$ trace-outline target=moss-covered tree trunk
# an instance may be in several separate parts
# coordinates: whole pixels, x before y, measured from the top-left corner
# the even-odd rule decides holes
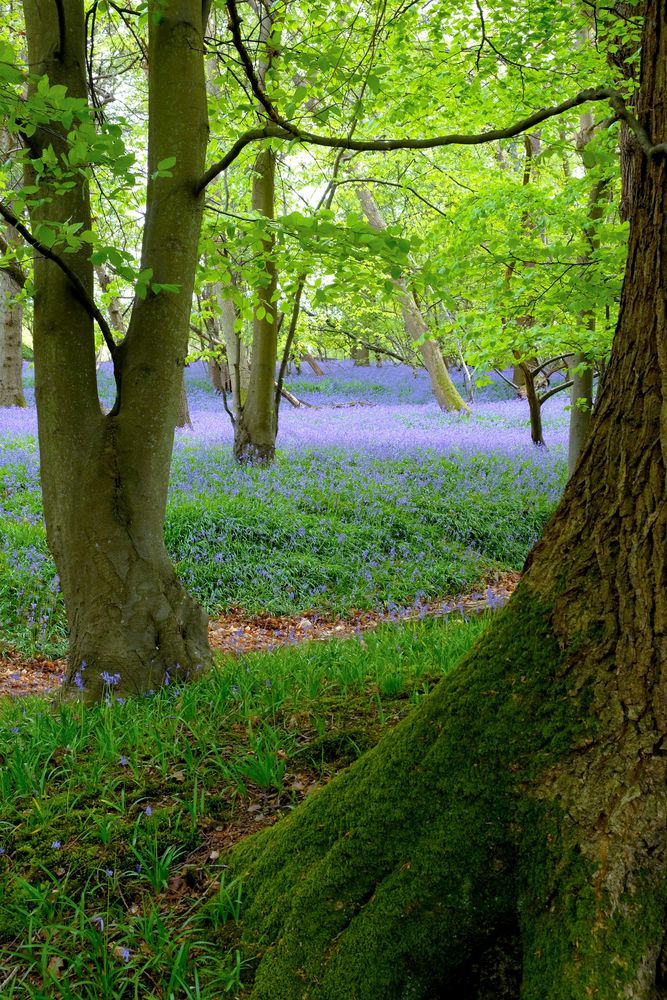
[[[149,100],[148,189],[141,267],[152,269],[154,281],[176,285],[179,292],[153,294],[135,302],[126,337],[114,351],[118,396],[111,414],[103,415],[97,395],[93,325],[88,310],[64,273],[51,260],[36,259],[34,342],[41,470],[47,537],[59,572],[70,627],[69,684],[83,685],[91,695],[99,694],[104,683],[113,679],[118,690],[139,691],[162,685],[166,677],[187,676],[209,663],[206,616],[179,584],[164,547],[163,526],[170,460],[182,380],[203,199],[194,192],[203,168],[207,131],[206,100],[204,83],[201,4],[194,0],[173,0],[149,18]],[[30,68],[79,97],[86,95],[84,4],[73,0],[45,17],[40,0],[25,0]],[[32,212],[33,227],[42,219],[80,222],[82,229],[91,229],[89,191],[81,173],[75,185]],[[66,135],[55,126],[31,139],[33,153],[51,143],[58,158],[67,153]],[[89,298],[93,296],[93,270],[84,252],[67,256]],[[172,177],[157,177],[157,162],[175,156]]]
[[[396,731],[282,822],[240,846],[231,861],[246,880],[245,935],[261,955],[252,994],[254,1000],[471,1000],[482,995],[537,1000],[663,1000],[667,995],[667,300],[667,158],[663,152],[650,161],[635,148],[628,264],[613,355],[590,435],[562,503],[531,556],[519,590],[476,647]],[[655,0],[647,8],[638,116],[655,144],[667,141],[667,13]],[[484,992],[479,981],[510,950],[517,972],[506,991]]]

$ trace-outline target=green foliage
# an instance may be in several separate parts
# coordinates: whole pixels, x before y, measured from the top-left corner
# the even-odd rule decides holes
[[[0,927],[0,975],[6,1000],[157,998],[170,995],[208,1000],[240,995],[254,952],[240,951],[229,930],[243,910],[244,882],[230,876],[219,847],[223,830],[257,828],[292,807],[311,789],[348,763],[402,717],[482,633],[487,621],[454,619],[388,627],[362,637],[227,660],[199,683],[139,700],[87,708],[78,704],[51,705],[36,699],[0,702],[0,885],[4,898]],[[264,781],[269,751],[280,766]]]

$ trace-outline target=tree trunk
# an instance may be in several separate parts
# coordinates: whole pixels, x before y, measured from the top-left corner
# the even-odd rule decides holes
[[[572,369],[573,385],[571,391],[571,404],[568,446],[568,475],[572,475],[579,455],[590,429],[593,403],[593,372],[590,360],[584,354],[576,353],[574,359]],[[584,232],[590,249],[580,260],[585,266],[600,247],[600,237],[595,225],[603,216],[603,197],[608,189],[608,179],[602,178],[593,184],[589,195],[588,222]],[[576,147],[582,152],[594,134],[595,126],[592,112],[583,113],[580,119],[580,130]],[[596,328],[596,309],[592,308],[582,314],[582,319],[589,331],[594,332]]]
[[[515,994],[523,1000],[664,1000],[667,995],[667,561],[667,436],[663,417],[667,403],[667,160],[664,151],[649,161],[635,145],[628,263],[613,354],[590,436],[560,506],[530,558],[518,592],[469,655],[391,735],[280,823],[239,846],[231,860],[245,880],[244,933],[253,954],[260,954],[252,1000],[425,1000],[479,997],[478,956],[516,943],[521,969]],[[667,138],[667,28],[664,4],[647,5],[638,118],[655,143]]]
[[[573,356],[571,370],[573,383],[570,391],[571,397],[571,405],[568,438],[568,476],[572,475],[576,466],[577,461],[589,433],[592,419],[593,387],[593,367],[585,354],[578,353]],[[595,315],[589,315],[589,322],[595,323]]]
[[[184,373],[183,373],[179,398],[179,403],[176,421],[176,427],[183,428],[193,429],[193,426],[190,414],[186,387]]]
[[[93,324],[82,295],[75,293],[66,275],[49,260],[36,258],[34,343],[41,472],[47,537],[59,574],[71,629],[67,685],[83,687],[89,697],[99,696],[106,682],[123,691],[143,691],[161,686],[168,678],[187,677],[209,664],[206,615],[178,583],[163,544],[163,526],[171,454],[188,334],[203,198],[194,193],[203,171],[207,133],[201,7],[195,0],[172,0],[157,18],[149,17],[149,101],[148,186],[141,268],[151,268],[156,281],[178,285],[179,291],[136,299],[125,340],[113,350],[118,399],[110,415],[102,414],[97,392]],[[62,9],[62,17],[44,17],[40,0],[25,0],[29,63],[35,74],[48,74],[51,85],[63,84],[74,97],[86,97],[84,3],[72,0]],[[73,186],[32,211],[33,227],[45,219],[80,223],[83,230],[91,228],[89,193],[81,172]],[[68,143],[59,122],[30,139],[35,148],[51,145],[61,164]],[[90,300],[93,294],[93,267],[82,250],[67,256]],[[170,179],[157,176],[157,163],[168,155],[177,157]],[[48,175],[41,175],[40,185],[48,185]]]
[[[527,401],[529,405],[529,409],[531,433],[531,438],[534,444],[539,447],[543,447],[545,444],[543,437],[541,414],[541,402],[537,391],[535,375],[529,363],[523,361],[519,366],[523,375]]]
[[[258,303],[253,321],[251,375],[246,399],[236,420],[234,431],[234,456],[238,462],[261,465],[269,464],[274,460],[276,435],[275,374],[277,355],[277,328],[276,305],[273,299],[277,281],[275,265],[272,259],[273,238],[267,234],[265,245],[267,281],[258,290]],[[255,175],[253,181],[253,209],[269,220],[274,217],[275,152],[268,148],[261,151],[255,160]]]
[[[0,407],[18,406],[23,408],[27,405],[23,391],[22,374],[22,324],[23,308],[16,300],[16,296],[20,290],[12,278],[6,270],[0,269]]]
[[[306,361],[312,370],[314,374],[318,377],[323,377],[325,373],[315,358],[309,353],[303,353],[301,357]]]
[[[418,343],[421,356],[425,367],[429,375],[434,396],[441,410],[469,412],[469,408],[458,392],[451,379],[438,343],[429,337],[429,330],[412,292],[404,279],[398,279],[394,283],[402,289],[401,311],[405,330],[412,340]],[[369,189],[364,187],[356,187],[355,192],[365,215],[370,225],[377,230],[384,230],[387,226]]]
[[[357,346],[352,349],[351,354],[355,366],[370,366],[370,353],[368,347]]]

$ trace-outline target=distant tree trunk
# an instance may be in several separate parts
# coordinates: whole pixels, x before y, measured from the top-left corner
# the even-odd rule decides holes
[[[301,357],[306,361],[312,370],[314,374],[318,377],[324,376],[324,372],[323,370],[315,358],[309,353],[302,353]]]
[[[240,333],[235,327],[238,316],[236,308],[232,300],[224,295],[223,291],[218,293],[218,302],[220,309],[220,320],[225,347],[235,420],[241,414],[247,398],[251,375],[251,368],[249,358],[248,349]]]
[[[539,447],[543,447],[545,444],[543,437],[541,414],[541,401],[538,394],[535,382],[535,373],[528,362],[523,362],[518,365],[523,377],[529,409],[531,433],[531,438],[534,444]]]
[[[257,302],[252,327],[252,346],[248,390],[235,417],[233,454],[240,464],[267,465],[274,461],[277,430],[277,410],[275,392],[278,332],[277,306],[274,300],[277,287],[276,265],[273,256],[275,239],[267,229],[263,242],[265,281],[256,288]],[[257,156],[254,165],[252,188],[252,209],[268,220],[274,219],[275,211],[276,154],[273,148],[263,148]],[[262,84],[277,52],[271,47],[270,38],[274,20],[274,9],[258,0],[251,0],[251,5],[259,20],[260,55],[257,68],[257,78]]]
[[[351,354],[355,366],[370,366],[370,355],[368,347],[358,346],[352,349]]]
[[[183,370],[183,375],[181,381],[181,386],[179,404],[176,422],[176,427],[183,428],[193,429],[193,425],[191,420],[185,381],[185,370]]]
[[[271,257],[273,249],[273,239],[268,233],[263,243],[266,256],[266,283],[258,288],[258,301],[253,322],[251,375],[247,396],[237,417],[234,430],[234,456],[238,462],[262,465],[270,464],[274,460],[276,435],[275,374],[277,355],[277,324],[276,305],[273,299],[277,282],[275,265]],[[268,148],[261,151],[255,160],[253,186],[253,209],[271,220],[274,214],[275,169],[275,152]]]
[[[231,386],[228,366],[226,362],[221,362],[215,358],[208,357],[207,366],[210,382],[216,394],[221,394],[225,391],[231,391]]]
[[[570,477],[573,473],[578,459],[589,433],[592,419],[593,383],[593,366],[585,354],[578,353],[573,356],[571,367],[571,374],[573,383],[570,391],[571,397],[571,405],[568,441],[568,473]],[[595,323],[594,316],[588,319]]]
[[[663,151],[648,160],[636,144],[633,153],[628,261],[612,358],[590,434],[560,506],[528,560],[522,584],[463,662],[380,744],[275,825],[241,843],[229,859],[242,878],[244,937],[250,955],[258,956],[251,1000],[471,1000],[504,997],[525,1000],[662,1000],[667,996],[667,606],[665,576],[667,541],[667,260],[667,157]],[[647,2],[637,117],[654,143],[667,137],[667,35],[664,3]],[[514,955],[516,971],[505,993],[482,987],[479,969],[499,968]]]
[[[23,407],[27,405],[23,391],[22,372],[22,328],[23,310],[21,304],[15,300],[20,288],[6,270],[0,268],[0,407]]]
[[[458,392],[451,379],[439,346],[435,340],[429,338],[429,330],[413,294],[404,279],[399,279],[394,282],[403,291],[401,307],[404,326],[406,331],[412,340],[418,342],[420,354],[430,378],[434,397],[443,411],[460,411],[469,412],[469,408]],[[386,225],[375,199],[369,189],[364,187],[356,187],[355,192],[365,215],[370,225],[377,230],[385,229]]]
[[[572,368],[573,385],[571,391],[571,403],[568,448],[568,472],[571,477],[591,425],[593,402],[593,373],[590,361],[583,353],[577,353],[574,358]],[[589,194],[588,218],[585,233],[589,250],[581,259],[582,264],[587,264],[600,247],[600,238],[595,224],[602,218],[604,212],[603,201],[608,189],[609,181],[604,178],[594,183]],[[595,124],[591,112],[585,112],[580,119],[580,130],[577,140],[577,148],[581,153],[595,133]],[[588,330],[594,332],[596,328],[596,310],[593,308],[583,313],[582,318]]]

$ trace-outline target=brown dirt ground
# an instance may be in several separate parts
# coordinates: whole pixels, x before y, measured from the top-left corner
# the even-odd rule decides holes
[[[209,621],[209,639],[212,648],[224,654],[240,655],[308,640],[324,641],[334,638],[345,638],[388,621],[402,622],[427,616],[443,616],[455,610],[465,614],[481,611],[489,605],[488,594],[492,594],[494,603],[504,603],[516,587],[521,575],[515,571],[495,574],[475,593],[445,598],[413,608],[402,608],[392,612],[359,611],[344,618],[324,618],[313,612],[295,616],[249,615],[240,609],[231,610]],[[7,650],[0,659],[0,696],[20,697],[28,695],[45,695],[59,687],[64,677],[66,666],[65,659],[50,660],[39,655],[27,658],[17,652]]]

